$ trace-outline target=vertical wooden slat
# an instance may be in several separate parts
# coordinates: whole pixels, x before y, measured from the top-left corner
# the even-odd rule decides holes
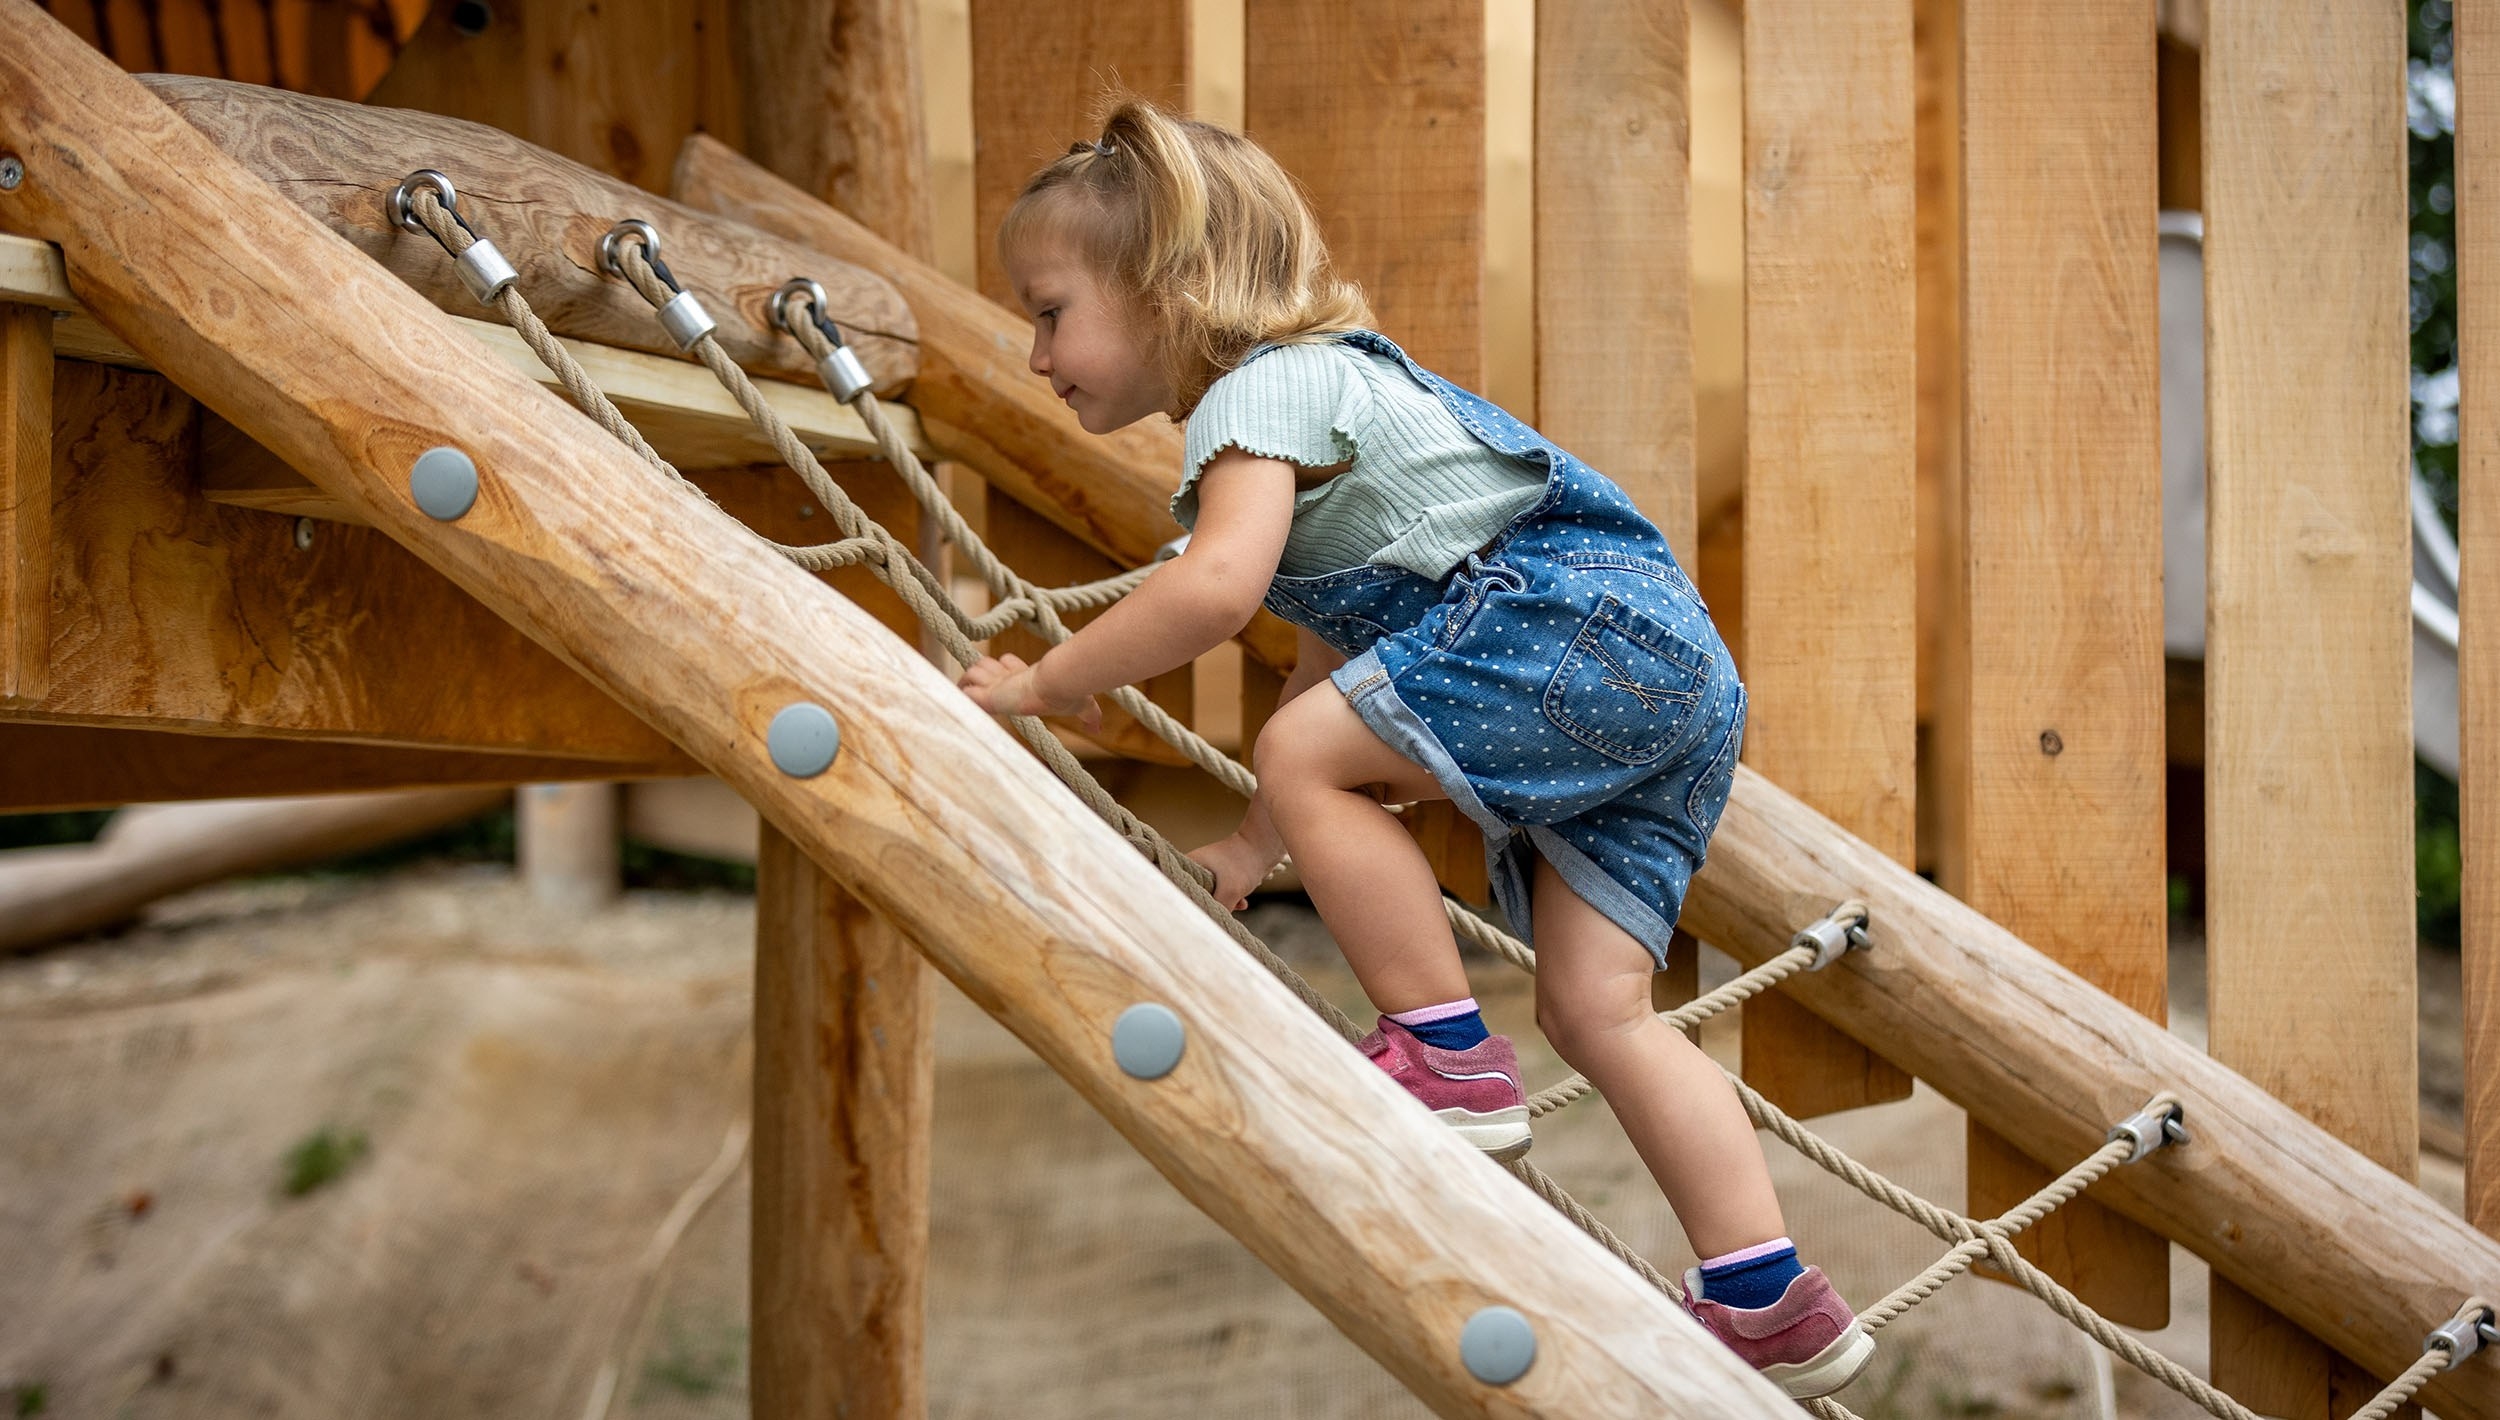
[[[1300,182],[1312,201],[1339,270],[1362,284],[1381,330],[1422,364],[1467,389],[1484,388],[1485,5],[1482,0],[1416,0],[1391,8],[1352,6],[1321,0],[1250,0],[1245,9],[1245,127]],[[1485,900],[1482,837],[1450,805],[1438,801],[1408,809],[1406,825],[1430,857],[1443,885],[1469,901]]]
[[[1914,856],[1915,704],[1915,329],[1912,21],[1909,0],[1749,0],[1744,12],[1748,456],[1744,537],[1745,642],[1738,654],[1753,695],[1745,758],[1760,771],[1898,861]],[[1814,1114],[1907,1096],[1909,1077],[1774,992],[1745,1006],[1744,1074],[1792,1113]]]
[[[751,1407],[757,1416],[849,1416],[864,1420],[912,1420],[926,1411],[923,1346],[929,1165],[927,1132],[934,1089],[934,977],[921,956],[890,923],[841,891],[780,832],[763,826],[758,857],[753,1207]]]
[[[1099,95],[1113,84],[1186,113],[1190,104],[1190,7],[1186,0],[1077,0],[1042,6],[1019,0],[975,0],[971,7],[975,160],[976,257],[981,292],[1013,309],[1015,302],[995,250],[995,232],[1025,180],[1039,167],[1065,152],[1070,143],[1094,136],[1081,130]]]
[[[2463,863],[2462,935],[2467,1216],[2478,1228],[2500,1235],[2500,219],[2500,148],[2484,139],[2486,105],[2500,105],[2500,3],[2471,0],[2454,11],[2454,60],[2458,102],[2455,156],[2461,403],[2459,490],[2460,574],[2460,786]]]
[[[2403,6],[2316,0],[2210,0],[2205,17],[2203,91],[2208,489],[2207,785],[2209,1036],[2211,1053],[2405,1178],[2418,1164],[2410,717],[2405,49]],[[2244,1294],[2215,1282],[2212,1379],[2261,1413],[2323,1416],[2364,1381]]]
[[[1541,431],[1617,481],[1667,534],[1679,561],[1691,568],[1696,558],[1686,81],[1687,15],[1685,0],[1548,0],[1537,7],[1535,208],[1537,416]]]
[[[2166,888],[2163,859],[2162,526],[2156,225],[2155,34],[2150,0],[2006,0],[1970,7],[1963,20],[1965,625],[1969,636],[1964,899],[2123,1002],[2158,1021],[2166,1011]],[[2153,1329],[2168,1324],[2168,1252],[2164,1238],[2081,1198],[2022,1234],[2021,1247],[2116,1322]],[[1975,1215],[2002,1213],[2050,1181],[2051,1173],[1976,1123],[1969,1133],[1969,1199]]]
[[[924,106],[918,58],[918,0],[752,0],[735,8],[747,154],[805,190],[863,222],[900,248],[926,260],[932,253],[933,231],[929,205]]]
[[[1963,893],[1965,787],[1968,776],[1968,646],[1963,606],[1962,361],[1962,225],[1961,0],[1914,0],[1914,61],[1916,72],[1918,359],[1917,384],[1919,682],[1917,696],[1921,726],[1916,803],[1916,859],[1948,892]]]
[[[30,307],[0,306],[0,701],[41,698],[48,690],[53,480],[52,455],[52,312]]]
[[[1415,0],[1390,8],[1355,6],[1328,0],[1251,0],[1246,9],[1245,112],[1247,128],[1309,191],[1339,268],[1363,284],[1383,330],[1421,363],[1464,387],[1480,390],[1483,372],[1484,10],[1482,0]]]

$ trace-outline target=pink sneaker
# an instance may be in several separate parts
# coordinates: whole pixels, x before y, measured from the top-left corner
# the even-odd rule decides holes
[[[1465,1050],[1454,1051],[1432,1046],[1413,1035],[1405,1026],[1383,1017],[1375,1030],[1357,1043],[1363,1053],[1471,1144],[1501,1162],[1524,1156],[1533,1141],[1514,1047],[1508,1038],[1497,1033]]]
[[[1875,1347],[1872,1336],[1856,1328],[1854,1315],[1819,1268],[1808,1265],[1771,1307],[1741,1310],[1705,1299],[1698,1267],[1688,1270],[1684,1279],[1686,1309],[1715,1336],[1794,1399],[1809,1399],[1829,1395],[1852,1383],[1872,1359]]]

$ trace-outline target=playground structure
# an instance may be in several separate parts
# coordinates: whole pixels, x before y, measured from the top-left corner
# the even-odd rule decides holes
[[[413,189],[422,234],[397,228],[386,199],[414,168],[446,169],[566,346],[672,459],[719,505],[778,542],[826,542],[768,456],[595,250],[618,218],[645,217],[721,330],[700,353],[755,372],[809,454],[943,453],[989,480],[991,537],[1079,580],[1151,557],[1177,457],[1169,431],[1084,443],[1023,373],[1020,323],[720,143],[687,147],[673,206],[474,128],[188,81],[139,86],[26,5],[11,5],[0,72],[0,215],[9,283],[4,709],[13,808],[287,787],[717,772],[764,812],[755,1387],[759,1412],[910,1413],[917,1387],[912,1224],[828,1238],[820,1220],[909,1218],[920,1058],[913,1033],[912,981],[917,947],[1063,1072],[1175,1181],[1443,1414],[1772,1414],[1777,1400],[1624,1267],[1430,1127],[1260,976],[899,641],[547,393],[517,351],[453,273],[463,243]],[[1686,924],[1749,966],[1798,971],[1797,934],[1863,902],[1866,946],[1745,1005],[1758,1119],[1871,1102],[1925,1077],[1972,1113],[1974,1216],[2012,1210],[2059,1169],[2098,1184],[2019,1235],[2103,1312],[2142,1325],[2167,1242],[2190,1245],[2246,1295],[2217,1313],[2216,1380],[2261,1411],[2300,1413],[2298,1386],[2365,1394],[2305,1332],[2454,1417],[2500,1411],[2468,1298],[2500,1285],[2500,1249],[2411,1190],[2410,918],[2400,884],[2410,631],[2403,487],[2352,473],[2402,468],[2402,407],[2322,380],[2401,380],[2400,299],[2365,261],[2314,279],[2357,304],[2281,309],[2285,264],[2403,243],[2391,100],[2402,55],[2356,7],[2319,6],[2317,32],[2221,6],[2172,26],[2204,45],[2213,472],[2208,760],[2215,1059],[2161,1031],[2159,470],[2152,342],[2155,42],[2146,7],[2011,6],[1939,40],[1940,7],[1828,7],[1748,4],[1748,462],[1741,531],[1697,509],[1686,376],[1680,184],[1631,156],[1632,139],[1682,145],[1680,8],[1548,7],[1541,39],[1539,425],[1640,491],[1705,574],[1736,550],[1744,667],[1759,706],[1741,781]],[[1428,77],[1470,72],[1464,7],[1367,87],[1282,55],[1354,56],[1363,20],[1293,5],[1253,17],[1247,117],[1341,223],[1338,247],[1420,358],[1473,382],[1464,252],[1416,277],[1382,255],[1471,194],[1386,181],[1466,134],[1364,117],[1365,101],[1439,114]],[[1931,715],[1952,823],[1938,864],[1960,901],[1908,873],[1918,691],[1913,515],[1921,466],[1946,477],[1962,560]],[[816,367],[807,321],[775,327],[773,293],[807,275],[873,378],[852,406],[772,382]],[[946,517],[879,464],[836,468],[905,597],[931,610],[893,554]],[[1145,1080],[1114,1063],[1115,1021],[1140,1002],[1168,1007],[1186,1030],[1177,1070]],[[981,86],[1004,133],[1067,131],[1073,73]],[[797,701],[823,706],[841,733],[831,769],[797,778],[773,761],[771,725]],[[1525,1318],[1536,1360],[1506,1385],[1470,1368],[1458,1339],[1490,1307]],[[1436,1217],[1402,1220],[1377,1197],[1379,1151],[1420,1158],[1452,1181]],[[477,471],[476,502],[445,518],[412,504],[412,467],[431,448],[458,448]],[[1958,357],[1930,388],[1914,272],[1959,283]],[[138,511],[188,532],[154,584],[106,583]],[[874,84],[905,44],[814,120],[879,148]],[[2305,161],[2349,163],[2332,183],[2271,184],[2272,124],[2299,124]],[[2002,1234],[1935,1213],[1958,1258],[2020,1269]],[[2470,1190],[2489,1226],[2490,1100],[2469,1102]],[[2472,611],[2460,618],[2468,794],[2478,777]],[[974,9],[997,54],[1047,42],[1016,9]],[[1272,626],[1245,637],[1245,698],[1279,668]],[[902,604],[851,571],[835,584],[903,631]],[[918,199],[820,186],[870,218]],[[2321,108],[2297,114],[2247,95],[2252,74]],[[212,576],[279,615],[184,594]],[[1116,37],[1168,58],[1176,42],[1140,23]],[[179,387],[217,413],[194,445]],[[217,633],[283,626],[284,653]],[[290,782],[263,740],[305,741]],[[1913,218],[1959,211],[1958,244]],[[2468,521],[2462,600],[2483,573]]]

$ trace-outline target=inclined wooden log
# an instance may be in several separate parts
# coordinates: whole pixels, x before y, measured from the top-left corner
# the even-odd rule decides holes
[[[1091,435],[1027,366],[1032,336],[1027,321],[897,248],[863,225],[715,140],[698,134],[688,140],[678,159],[674,191],[687,203],[834,255],[890,280],[912,306],[920,335],[920,374],[905,398],[920,414],[931,442],[1055,524],[1125,565],[1140,565],[1178,531],[1166,510],[1184,461],[1180,432],[1166,420],[1152,419],[1106,436]],[[1264,664],[1289,671],[1295,658],[1292,631],[1263,611],[1239,639]]]
[[[464,215],[517,268],[522,294],[556,333],[609,345],[678,356],[647,301],[599,267],[598,242],[620,218],[647,218],[661,234],[663,259],[719,324],[716,336],[732,359],[752,372],[811,382],[814,366],[801,347],[771,323],[768,307],[774,292],[792,276],[812,276],[825,286],[834,317],[886,396],[909,383],[917,369],[917,334],[910,308],[886,281],[849,263],[670,201],[485,125],[414,111],[377,108],[212,79],[157,75],[141,82],[237,161],[448,312],[500,321],[500,310],[476,302],[435,240],[392,226],[386,211],[388,195],[411,170],[434,167],[453,179]]]
[[[2088,1195],[2192,1249],[2225,1276],[2385,1378],[2418,1360],[2424,1337],[2470,1295],[2500,1296],[2500,1244],[2254,1084],[2031,948],[1968,906],[1856,839],[1749,769],[1740,769],[1734,794],[1686,905],[1683,926],[1751,965],[1787,947],[1796,928],[1852,897],[1870,905],[1873,946],[1784,987],[1815,1012],[1931,1083],[2032,1158],[2062,1168],[2101,1145],[2109,1128],[2163,1089],[2180,1095],[2192,1141],[2116,1170]],[[2432,1382],[2422,1400],[2444,1417],[2500,1417],[2500,1366],[2481,1356]]]
[[[94,844],[0,852],[0,954],[29,948],[125,922],[161,897],[245,872],[262,872],[344,856],[407,838],[484,813],[510,796],[503,788],[433,788],[393,793],[136,805],[115,816]]]
[[[202,399],[598,682],[738,788],[810,857],[892,919],[968,993],[1060,1071],[1177,1185],[1444,1416],[1791,1416],[1790,1405],[1672,1304],[1426,1115],[1260,970],[916,652],[518,374],[484,361],[429,303],[289,205],[27,0],[0,0],[0,143],[25,157],[26,181],[0,198],[0,226],[61,243],[74,289],[102,322]],[[1518,1308],[1538,1336],[1534,1365],[1507,1387],[1479,1383],[1461,1365],[1457,1338],[1468,1319],[1493,1304]],[[1112,1063],[1113,1020],[1142,1001],[1169,1006],[1186,1025],[1186,1052],[1168,1075],[1137,1080]],[[800,699],[827,706],[842,731],[839,759],[814,778],[784,774],[765,757],[769,722]],[[463,450],[482,473],[477,503],[454,522],[432,520],[408,496],[410,464],[437,446]],[[1414,1208],[1407,1178],[1433,1178],[1432,1207]]]

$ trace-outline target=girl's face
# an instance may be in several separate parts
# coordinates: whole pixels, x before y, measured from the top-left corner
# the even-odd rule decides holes
[[[1149,358],[1125,303],[1096,280],[1072,242],[1056,233],[1036,233],[1001,255],[1017,296],[1033,324],[1034,338],[1029,364],[1073,410],[1088,433],[1107,434],[1154,413],[1169,412],[1178,401],[1169,379]]]

